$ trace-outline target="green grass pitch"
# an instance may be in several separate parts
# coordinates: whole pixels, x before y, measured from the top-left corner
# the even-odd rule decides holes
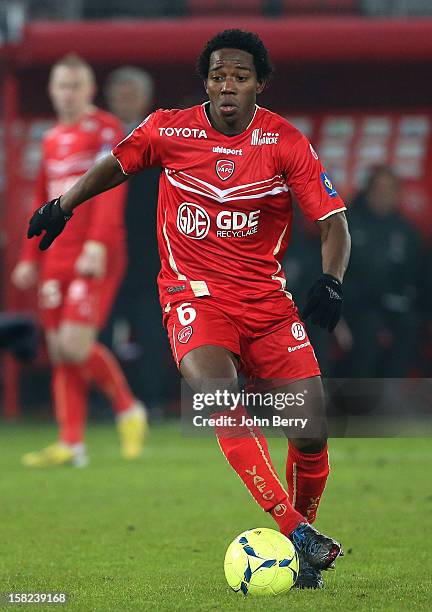
[[[222,562],[227,545],[240,531],[257,526],[273,526],[272,520],[260,510],[226,462],[213,439],[184,438],[175,424],[154,427],[143,459],[129,465],[120,460],[114,428],[107,425],[91,425],[87,434],[92,463],[85,469],[60,468],[30,472],[19,465],[20,454],[54,441],[54,426],[2,425],[0,433],[0,592],[68,592],[70,602],[60,610],[92,611],[233,610],[366,611],[430,610],[432,606],[430,525],[432,517],[432,447],[430,439],[338,440],[331,441],[331,475],[316,526],[343,541],[346,553],[335,572],[326,572],[326,589],[320,592],[293,591],[276,599],[244,599],[226,586]],[[274,461],[282,476],[286,447],[284,439],[271,439],[270,444]],[[25,609],[54,610],[59,606],[27,605]],[[1,604],[5,609],[24,607]]]

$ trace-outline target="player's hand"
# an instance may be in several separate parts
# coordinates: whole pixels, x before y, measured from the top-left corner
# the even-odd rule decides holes
[[[57,236],[62,232],[68,220],[71,218],[72,214],[66,216],[60,205],[60,197],[43,205],[36,210],[29,222],[29,226],[27,234],[27,238],[31,238],[35,236],[40,236],[45,229],[45,233],[39,244],[39,250],[47,250]]]
[[[310,316],[313,324],[316,324],[323,328],[327,328],[329,332],[333,331],[341,316],[343,304],[343,296],[342,285],[340,281],[331,275],[327,274],[323,274],[319,280],[318,279],[308,292],[306,305],[301,316],[305,320]]]
[[[97,278],[103,278],[105,275],[107,254],[105,245],[100,242],[88,240],[84,244],[81,253],[78,258],[75,265],[75,270],[79,276],[83,276]]]
[[[38,276],[39,276],[37,263],[29,261],[22,261],[17,264],[13,270],[11,276],[11,280],[15,287],[21,290],[25,290],[30,288],[34,286],[38,281]]]

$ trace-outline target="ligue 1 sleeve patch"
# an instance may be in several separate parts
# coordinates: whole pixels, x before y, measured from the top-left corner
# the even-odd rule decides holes
[[[321,181],[325,189],[329,196],[333,198],[338,196],[338,194],[331,180],[328,175],[324,172],[323,171],[320,175]]]

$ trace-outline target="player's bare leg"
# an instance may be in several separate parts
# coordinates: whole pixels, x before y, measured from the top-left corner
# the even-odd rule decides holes
[[[240,425],[243,416],[248,414],[242,405],[231,411],[228,406],[221,414],[228,414],[236,419],[236,427],[216,427],[216,433],[221,449],[228,461],[243,481],[258,504],[275,519],[282,533],[290,537],[303,523],[309,530],[313,529],[305,521],[304,517],[293,507],[272,463],[265,437],[259,428]],[[234,392],[238,391],[237,360],[232,353],[223,347],[206,345],[192,350],[183,357],[180,366],[181,373],[195,392],[212,393],[220,389],[222,379],[227,390]],[[340,547],[335,551],[332,549],[338,545],[332,540],[316,532],[315,548],[320,547],[319,553],[315,554],[309,542],[303,546],[305,555],[313,565],[320,569],[328,567],[339,553]]]
[[[289,445],[286,469],[286,475],[290,500],[294,508],[304,516],[308,524],[314,523],[321,497],[325,487],[329,471],[327,440],[327,431],[325,397],[321,379],[318,375],[310,378],[297,381],[278,388],[275,393],[289,393],[302,398],[302,402],[292,408],[286,408],[279,413],[287,419],[294,417],[308,421],[305,427],[298,436],[299,428],[282,428],[289,441]],[[321,588],[323,584],[322,574],[308,563],[301,551],[305,537],[303,532],[293,538],[300,553],[300,572],[297,584],[300,588]]]
[[[82,466],[87,463],[84,440],[87,395],[90,382],[95,382],[111,401],[116,415],[123,456],[127,459],[134,459],[141,454],[144,439],[148,429],[145,409],[133,396],[117,362],[109,350],[96,342],[98,330],[95,326],[65,320],[56,331],[50,330],[47,334],[48,350],[53,367],[52,388],[57,421],[59,426],[59,442],[39,452],[26,454],[23,458],[23,463],[28,466],[43,467],[50,465],[69,464]]]

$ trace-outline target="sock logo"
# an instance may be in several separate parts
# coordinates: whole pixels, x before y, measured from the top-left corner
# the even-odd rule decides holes
[[[317,497],[311,497],[306,511],[306,518],[307,518],[309,522],[311,522],[315,519],[321,495]]]
[[[285,513],[287,509],[287,506],[284,504],[279,504],[274,507],[273,512],[274,516],[279,517],[283,516]]]
[[[253,483],[256,488],[262,495],[263,499],[267,501],[271,500],[274,496],[274,492],[271,490],[265,490],[267,485],[263,477],[259,476],[256,471],[256,467],[255,464],[251,470],[246,469],[245,472],[253,477]]]

